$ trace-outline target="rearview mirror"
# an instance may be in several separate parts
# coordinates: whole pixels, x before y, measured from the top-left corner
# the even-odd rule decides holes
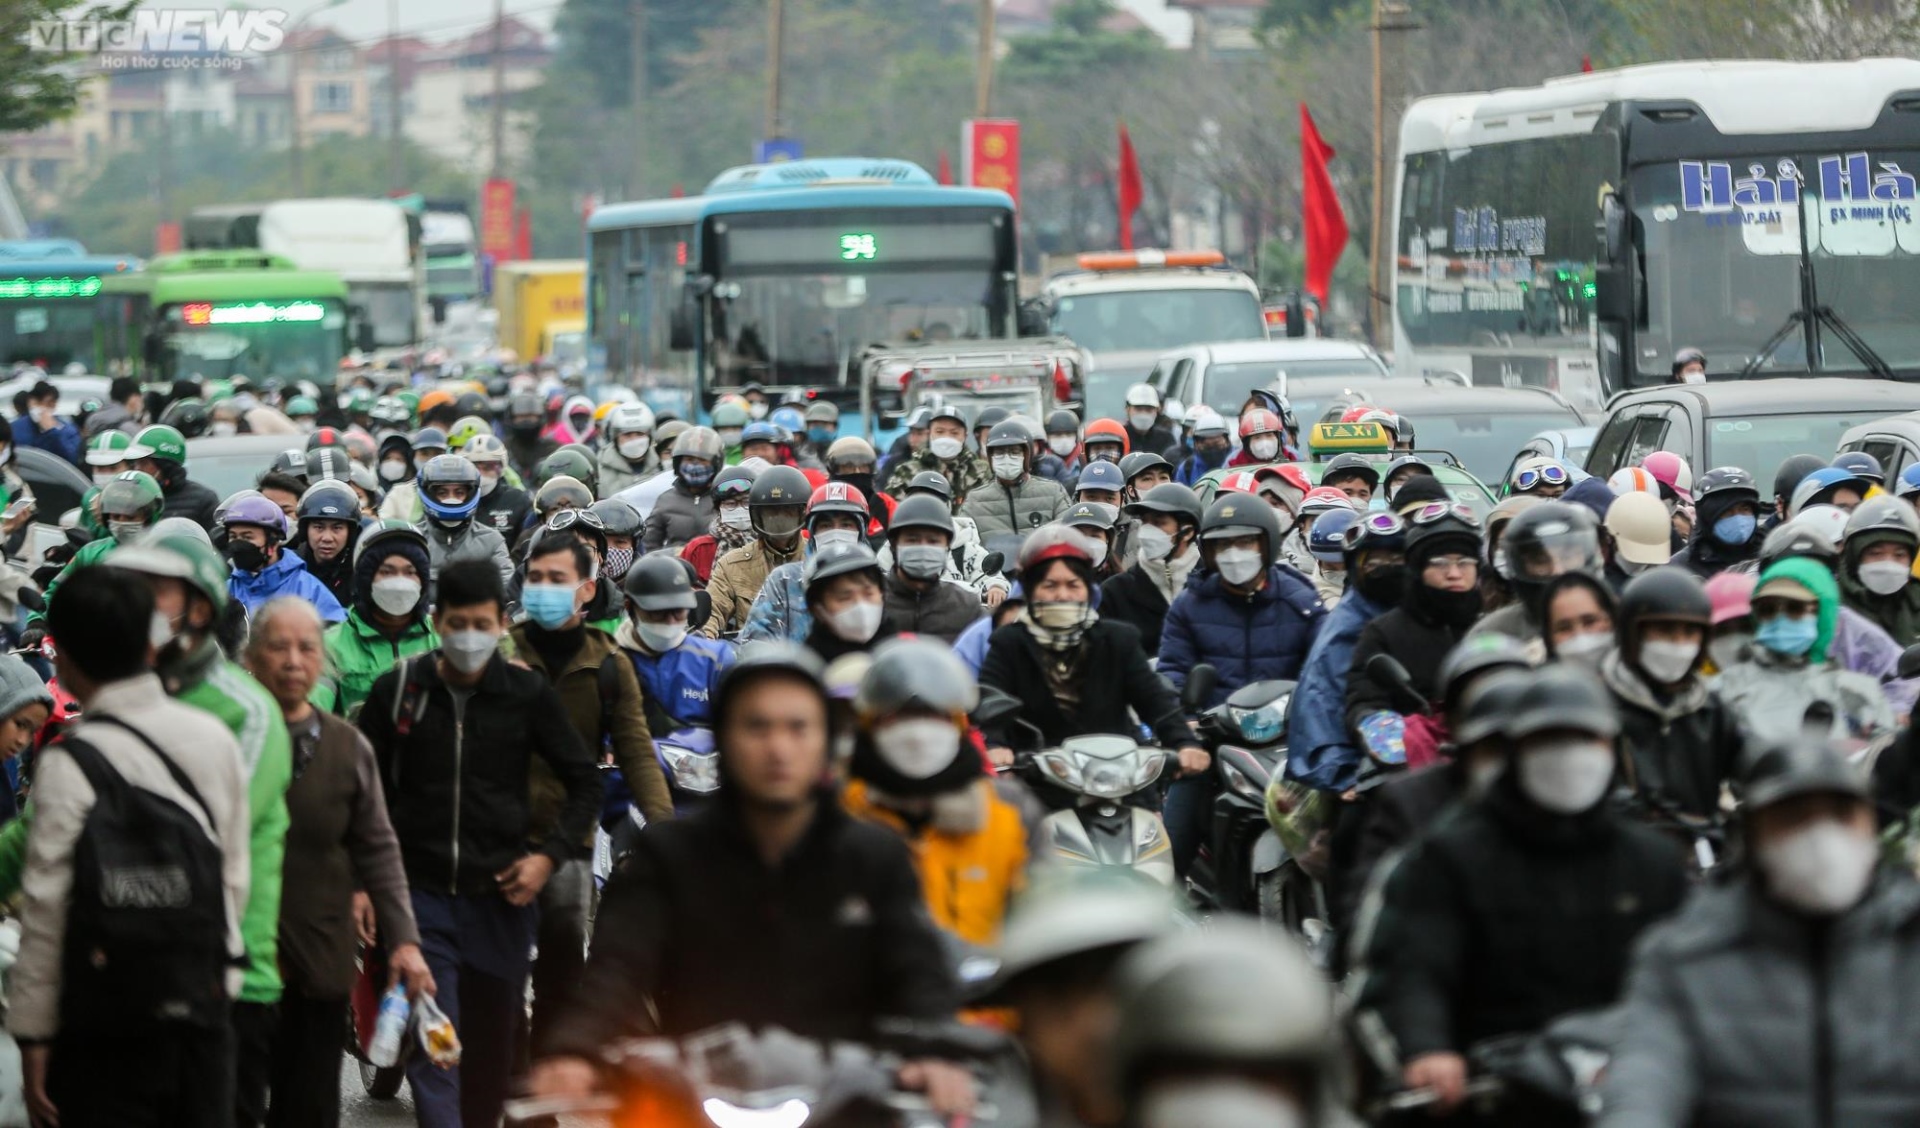
[[[881,411],[878,415],[878,427],[883,430],[892,430],[902,426],[906,417],[904,413],[893,411]]]
[[[1218,670],[1210,664],[1202,663],[1196,665],[1188,672],[1182,695],[1182,705],[1188,713],[1198,712],[1212,696],[1218,684]]]
[[[1632,305],[1628,282],[1628,271],[1623,267],[1601,264],[1595,267],[1595,291],[1594,314],[1598,321],[1624,323],[1632,320]]]
[[[995,687],[983,686],[979,690],[979,702],[969,716],[976,726],[984,726],[1011,715],[1023,708],[1020,699]]]
[[[996,575],[1001,573],[1004,566],[1005,556],[1000,552],[990,552],[983,558],[981,566],[982,573],[988,575]]]
[[[1920,643],[1916,643],[1903,651],[1897,663],[1896,670],[1896,677],[1903,680],[1920,676]]]
[[[1371,657],[1365,667],[1367,674],[1384,689],[1397,708],[1402,712],[1411,714],[1425,712],[1428,704],[1414,686],[1411,676],[1405,667],[1391,655],[1380,653]]]
[[[1627,256],[1629,239],[1628,212],[1616,192],[1606,191],[1600,199],[1600,222],[1604,259],[1611,264],[1622,263]]]
[[[682,291],[682,300],[674,307],[669,316],[669,347],[671,351],[681,352],[693,350],[696,346],[696,331],[699,299],[690,287]]]

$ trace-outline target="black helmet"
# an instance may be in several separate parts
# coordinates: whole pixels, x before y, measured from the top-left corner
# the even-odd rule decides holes
[[[804,589],[810,597],[817,586],[829,580],[845,575],[863,572],[870,572],[877,583],[881,580],[877,556],[865,543],[857,541],[853,543],[832,543],[816,550],[805,562],[802,577]]]
[[[1436,675],[1436,691],[1449,710],[1455,706],[1458,695],[1467,688],[1472,678],[1486,670],[1509,667],[1528,670],[1532,665],[1526,645],[1512,636],[1491,631],[1467,636],[1443,658]]]
[[[454,414],[458,417],[478,416],[484,419],[491,419],[492,415],[489,397],[473,390],[459,394],[453,401]]]
[[[716,505],[723,501],[750,495],[751,489],[759,473],[752,467],[741,465],[729,466],[716,476],[711,487],[711,494]]]
[[[1890,543],[1902,546],[1911,552],[1920,547],[1920,518],[1906,499],[1882,495],[1863,501],[1853,512],[1846,523],[1842,549],[1851,569],[1857,567],[1861,552],[1875,544]]]
[[[1529,668],[1498,667],[1484,676],[1468,682],[1461,691],[1457,707],[1449,711],[1459,713],[1450,733],[1456,746],[1466,746],[1506,732],[1507,724],[1531,680]]]
[[[532,392],[520,392],[508,396],[507,413],[508,417],[538,416],[544,421],[546,410],[542,397]]]
[[[1411,521],[1408,528],[1406,550],[1409,568],[1417,572],[1434,556],[1450,551],[1479,558],[1482,547],[1482,525],[1467,507],[1440,502],[1429,504],[1421,513],[1438,509],[1438,514],[1430,519]]]
[[[1050,434],[1078,433],[1080,421],[1073,411],[1063,408],[1055,410],[1049,414],[1045,422],[1045,430]]]
[[[1282,532],[1276,511],[1263,500],[1256,496],[1233,492],[1222,492],[1208,507],[1201,522],[1199,538],[1203,541],[1257,535],[1262,536],[1265,544],[1264,559],[1270,564],[1279,557]]]
[[[927,427],[933,422],[945,419],[958,423],[963,429],[970,429],[969,421],[965,412],[961,407],[955,404],[948,403],[933,408],[927,419]]]
[[[1380,474],[1378,465],[1357,453],[1343,453],[1328,461],[1325,466],[1320,477],[1320,483],[1325,484],[1338,477],[1359,475],[1367,481],[1370,489],[1377,489],[1380,483]]]
[[[1705,507],[1709,499],[1713,499],[1713,508],[1721,510],[1743,501],[1758,504],[1758,490],[1752,475],[1739,467],[1728,466],[1710,469],[1697,478],[1692,490],[1693,499],[1697,507]]]
[[[1009,409],[997,406],[991,406],[982,410],[973,423],[973,429],[990,428],[996,428],[1009,418],[1012,413]],[[1024,427],[1020,433],[1025,437]]]
[[[543,517],[563,507],[586,509],[594,504],[593,492],[582,482],[570,476],[561,475],[551,479],[540,487],[534,498],[534,510]]]
[[[1782,461],[1776,472],[1773,485],[1773,498],[1778,499],[1791,499],[1795,489],[1808,474],[1825,467],[1829,464],[1816,455],[1803,453],[1793,455]]]
[[[1197,526],[1204,520],[1205,512],[1196,494],[1187,486],[1171,482],[1155,486],[1136,500],[1123,506],[1123,512],[1130,516],[1139,516],[1149,513],[1167,514],[1182,522]]]
[[[989,432],[985,445],[986,450],[990,450],[1018,447],[1023,450],[1030,449],[1031,437],[1024,425],[1017,421],[1003,418],[1003,421],[996,423]],[[995,412],[1001,412],[1004,418],[1005,408],[990,408],[982,413],[981,426],[986,424],[987,416]]]
[[[1743,811],[1748,814],[1788,799],[1814,794],[1841,795],[1864,801],[1873,798],[1869,778],[1839,750],[1816,742],[1768,740],[1748,749],[1742,776]]]
[[[1602,682],[1585,670],[1554,662],[1529,674],[1529,683],[1520,694],[1507,728],[1508,735],[1518,740],[1538,733],[1561,729],[1570,729],[1609,739],[1617,735],[1619,727],[1618,711],[1610,692]],[[1663,571],[1682,571],[1678,569],[1659,569]]]
[[[1578,570],[1598,574],[1603,565],[1599,534],[1599,521],[1586,506],[1550,499],[1523,511],[1509,521],[1500,542],[1507,567],[1506,579],[1538,619],[1539,608],[1534,605],[1543,593],[1546,581],[1563,572]]]
[[[951,539],[956,536],[956,527],[948,505],[939,498],[923,494],[916,496],[909,496],[897,504],[887,529],[889,539],[897,532],[909,528],[930,528],[942,531]]]
[[[188,397],[176,400],[168,405],[158,422],[177,429],[184,438],[204,437],[212,421],[206,403],[197,398]]]
[[[1677,350],[1672,361],[1671,374],[1677,377],[1688,364],[1697,363],[1701,365],[1704,371],[1708,362],[1706,354],[1700,348],[1689,346]]]
[[[1136,477],[1149,470],[1157,468],[1165,470],[1171,475],[1175,468],[1160,454],[1148,451],[1136,451],[1125,455],[1120,459],[1118,466],[1125,481],[1130,485]]]
[[[946,476],[935,470],[924,470],[913,475],[905,489],[908,496],[923,491],[937,495],[951,504],[953,493],[952,486]]]
[[[1817,560],[1831,567],[1838,561],[1840,554],[1838,547],[1825,533],[1796,519],[1781,523],[1771,530],[1763,540],[1758,556],[1758,563],[1762,570],[1781,559],[1803,557]]]
[[[813,487],[803,472],[791,466],[771,466],[762,471],[755,477],[748,495],[750,507],[754,509],[788,507],[804,510],[808,503]]]
[[[287,475],[304,481],[307,476],[306,450],[297,448],[279,451],[266,473]]]
[[[362,515],[359,498],[353,489],[343,481],[325,480],[313,483],[301,496],[296,507],[296,517],[301,524],[316,519],[346,521],[358,527]]]
[[[410,438],[411,445],[415,451],[423,449],[437,449],[444,453],[450,449],[450,441],[444,429],[437,427],[422,427],[415,431]]]
[[[1686,568],[1661,566],[1651,569],[1633,578],[1623,590],[1616,612],[1616,638],[1623,657],[1638,669],[1641,644],[1639,626],[1650,619],[1698,624],[1706,629],[1712,621],[1712,602],[1702,581]],[[1707,655],[1704,644],[1694,666]]]
[[[638,512],[629,503],[613,498],[607,498],[593,504],[588,511],[599,518],[606,534],[631,538],[636,538],[640,536],[644,523]]]
[[[542,459],[535,468],[533,476],[537,490],[561,475],[572,478],[586,485],[590,493],[594,490],[597,469],[592,458],[571,447],[562,447]]]
[[[678,559],[666,553],[647,554],[632,563],[622,581],[622,590],[629,602],[642,611],[686,610],[691,611],[697,607],[698,601],[691,578]]]
[[[348,481],[351,473],[352,459],[344,448],[330,448],[319,448],[304,452],[304,476],[309,482],[332,481]]]

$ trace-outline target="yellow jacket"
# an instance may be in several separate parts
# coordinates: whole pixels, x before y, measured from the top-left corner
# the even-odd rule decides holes
[[[1028,857],[1028,833],[1019,810],[995,793],[991,781],[982,778],[960,795],[942,798],[934,815],[916,826],[891,807],[880,804],[863,781],[849,781],[841,793],[844,806],[854,817],[892,828],[906,839],[912,848],[929,912],[939,925],[972,945],[987,945],[997,942],[1011,896],[1022,886]]]

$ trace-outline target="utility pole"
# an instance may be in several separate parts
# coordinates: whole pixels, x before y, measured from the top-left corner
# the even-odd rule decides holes
[[[781,120],[783,51],[784,43],[784,19],[783,0],[768,0],[768,65],[766,85],[766,99],[763,126],[763,140],[769,140],[783,136]]]
[[[304,195],[303,142],[301,127],[300,69],[302,50],[297,46],[289,51],[289,122],[290,168],[293,196],[298,197]]]
[[[630,0],[631,22],[630,55],[630,90],[632,159],[626,199],[644,199],[647,148],[647,100],[649,89],[646,43],[646,0]]]
[[[492,177],[504,179],[506,167],[504,150],[505,132],[504,0],[495,0],[492,53]]]
[[[389,167],[389,187],[391,192],[400,194],[404,189],[404,161],[401,119],[401,92],[399,62],[399,11],[398,0],[389,0],[388,83],[390,126]]]
[[[975,119],[989,118],[994,82],[996,25],[996,0],[980,0]]]
[[[1389,75],[1397,76],[1396,61],[1388,57],[1398,45],[1388,43],[1388,33],[1413,31],[1422,26],[1400,0],[1374,0],[1373,18],[1370,26],[1373,51],[1373,193],[1369,251],[1368,316],[1372,341],[1377,349],[1391,347],[1391,304],[1394,281],[1392,273],[1396,259],[1392,249],[1391,184],[1387,134],[1390,111],[1397,116],[1401,94]]]

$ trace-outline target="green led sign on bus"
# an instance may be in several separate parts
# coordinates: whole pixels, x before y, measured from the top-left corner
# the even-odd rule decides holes
[[[102,283],[98,276],[71,277],[70,276],[33,278],[23,277],[0,278],[0,300],[24,300],[92,297],[100,292]]]
[[[285,303],[262,302],[239,304],[187,303],[181,307],[182,320],[190,326],[321,322],[325,316],[325,309],[320,303],[311,301],[294,301]]]
[[[848,233],[841,235],[839,240],[840,258],[844,261],[871,261],[876,259],[878,252],[876,235],[869,233]]]

